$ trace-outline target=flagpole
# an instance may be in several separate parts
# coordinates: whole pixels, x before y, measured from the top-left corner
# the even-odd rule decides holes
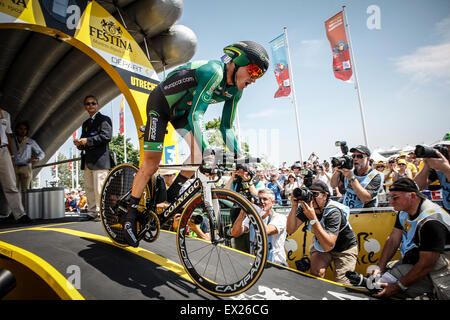
[[[124,151],[124,163],[127,163],[127,155],[126,138],[126,124],[125,113],[124,97],[122,96],[121,104],[123,104],[122,113],[123,111],[123,135],[124,145],[123,143]]]
[[[352,44],[350,31],[347,16],[345,11],[346,5],[342,6],[344,15],[344,24],[348,34],[349,45],[351,57],[352,64],[355,77],[355,89],[357,89],[358,98],[359,102],[361,118],[365,143],[366,146],[369,147],[368,137],[367,136],[365,118],[364,114],[364,110],[361,96],[359,84],[358,80],[356,64],[353,51],[353,47]]]
[[[293,69],[290,56],[290,52],[289,48],[287,32],[287,27],[284,27],[284,34],[286,43],[286,47],[288,62],[290,77],[290,82],[292,90],[292,95],[293,99],[296,118],[297,131],[298,137],[299,149],[300,157],[300,161],[303,162],[303,156],[301,140],[300,129],[299,121],[296,98],[294,80],[293,73]]]

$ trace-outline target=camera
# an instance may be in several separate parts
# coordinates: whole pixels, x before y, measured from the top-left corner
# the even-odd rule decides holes
[[[312,185],[313,179],[313,175],[314,175],[312,171],[308,169],[301,169],[299,173],[302,175],[303,175],[304,183],[304,184],[306,187],[310,187]]]
[[[349,151],[348,147],[345,141],[336,141],[334,146],[339,146],[343,155],[342,157],[332,157],[331,160],[331,164],[333,168],[336,167],[340,169],[342,169],[342,168],[351,170],[353,167],[353,162],[352,157],[348,155],[348,151]]]
[[[295,261],[295,263],[297,270],[302,271],[300,272],[305,272],[309,270],[310,268],[311,263],[309,258],[305,256],[299,260]]]
[[[381,279],[381,274],[377,274],[374,278],[373,276],[365,277],[362,275],[356,272],[351,271],[347,271],[345,275],[353,286],[362,286],[368,289],[371,293],[375,293],[381,291],[382,289],[379,283],[380,277]]]
[[[203,216],[199,214],[193,214],[191,218],[193,223],[197,225],[202,223],[203,221]]]
[[[312,201],[313,199],[313,194],[308,188],[304,187],[300,188],[295,188],[293,191],[293,196],[296,200],[301,201],[307,202],[308,203]]]
[[[241,169],[245,172],[249,173],[249,174],[252,179],[255,175],[257,173],[253,170],[251,170],[250,166],[247,164],[236,164],[236,171],[240,169]]]
[[[439,158],[435,150],[437,150],[447,158],[448,158],[448,151],[447,146],[438,144],[433,147],[431,147],[423,145],[416,145],[415,151],[414,152],[417,157],[422,158]]]
[[[344,155],[341,157],[337,157],[339,158],[332,157],[331,160],[332,167],[336,167],[340,169],[342,169],[342,168],[351,170],[353,167],[353,162],[352,157],[351,157],[348,155]]]

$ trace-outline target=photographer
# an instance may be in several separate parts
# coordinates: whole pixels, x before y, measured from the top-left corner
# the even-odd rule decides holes
[[[444,208],[449,212],[450,212],[450,141],[450,132],[444,136],[442,143],[440,143],[443,148],[446,147],[447,149],[447,157],[437,150],[435,152],[439,158],[429,158],[423,157],[423,162],[424,164],[422,169],[416,176],[414,180],[418,185],[421,191],[422,190],[428,187],[432,181],[438,179],[442,188],[442,195]],[[441,151],[445,153],[445,149]]]
[[[335,264],[335,281],[344,284],[351,284],[345,276],[346,271],[353,271],[355,268],[358,254],[356,237],[349,223],[349,217],[350,211],[348,207],[329,199],[329,190],[327,185],[319,180],[315,180],[309,188],[296,189],[291,196],[292,207],[287,219],[286,230],[288,234],[292,234],[304,223],[309,222],[308,230],[314,234],[313,244],[310,248],[311,268],[311,274],[323,278],[328,267],[333,260]]]
[[[390,201],[394,208],[398,212],[395,224],[391,233],[386,241],[376,268],[372,273],[372,277],[387,270],[391,276],[389,280],[380,280],[381,291],[374,296],[385,297],[395,296],[403,298],[412,298],[426,294],[432,295],[439,299],[449,299],[450,265],[450,254],[448,250],[450,243],[450,218],[446,212],[423,195],[414,181],[408,178],[401,178],[393,183],[390,189]],[[400,246],[402,260],[390,262]]]
[[[376,170],[371,168],[370,161],[370,151],[366,146],[360,145],[349,150],[352,152],[352,162],[350,162],[349,156],[345,155],[345,164],[341,165],[333,174],[331,180],[331,185],[333,188],[337,187],[342,176],[344,176],[345,195],[342,203],[350,208],[359,208],[376,207],[378,203],[377,195],[381,190],[383,186],[384,175]],[[350,170],[353,163],[354,170]]]
[[[286,253],[284,247],[286,236],[286,216],[282,214],[277,213],[273,210],[273,206],[275,203],[275,196],[272,190],[266,188],[259,191],[258,195],[260,202],[260,207],[255,207],[263,222],[268,236],[269,250],[267,260],[276,263],[287,266],[286,257]],[[240,237],[244,234],[249,234],[249,245],[253,244],[254,232],[249,229],[249,219],[241,209],[239,215],[233,225],[231,233],[232,237]]]
[[[227,183],[224,188],[237,192],[245,197],[253,203],[258,194],[253,181],[254,173],[250,166],[246,164],[238,164],[235,171],[232,172],[231,178]],[[238,250],[249,253],[250,251],[249,241],[249,237],[248,232],[239,237],[235,237],[232,241],[232,247]],[[230,217],[232,225],[238,217],[240,210],[239,208],[232,208],[230,212]]]

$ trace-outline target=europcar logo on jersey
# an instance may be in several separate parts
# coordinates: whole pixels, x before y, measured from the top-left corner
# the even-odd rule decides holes
[[[106,19],[102,19],[100,23],[102,28],[102,29],[97,28],[91,25],[89,27],[90,36],[103,42],[108,43],[118,48],[126,50],[133,52],[131,45],[127,40],[122,38],[123,31],[120,26],[116,26],[115,21],[107,21]]]

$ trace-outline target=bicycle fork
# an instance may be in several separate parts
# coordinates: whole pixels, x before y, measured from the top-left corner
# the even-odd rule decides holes
[[[200,178],[202,183],[202,190],[204,202],[204,206],[207,212],[209,223],[210,221],[210,231],[211,241],[213,244],[217,244],[221,243],[225,241],[225,236],[223,227],[221,221],[219,202],[218,199],[212,199],[212,183],[206,179]]]

